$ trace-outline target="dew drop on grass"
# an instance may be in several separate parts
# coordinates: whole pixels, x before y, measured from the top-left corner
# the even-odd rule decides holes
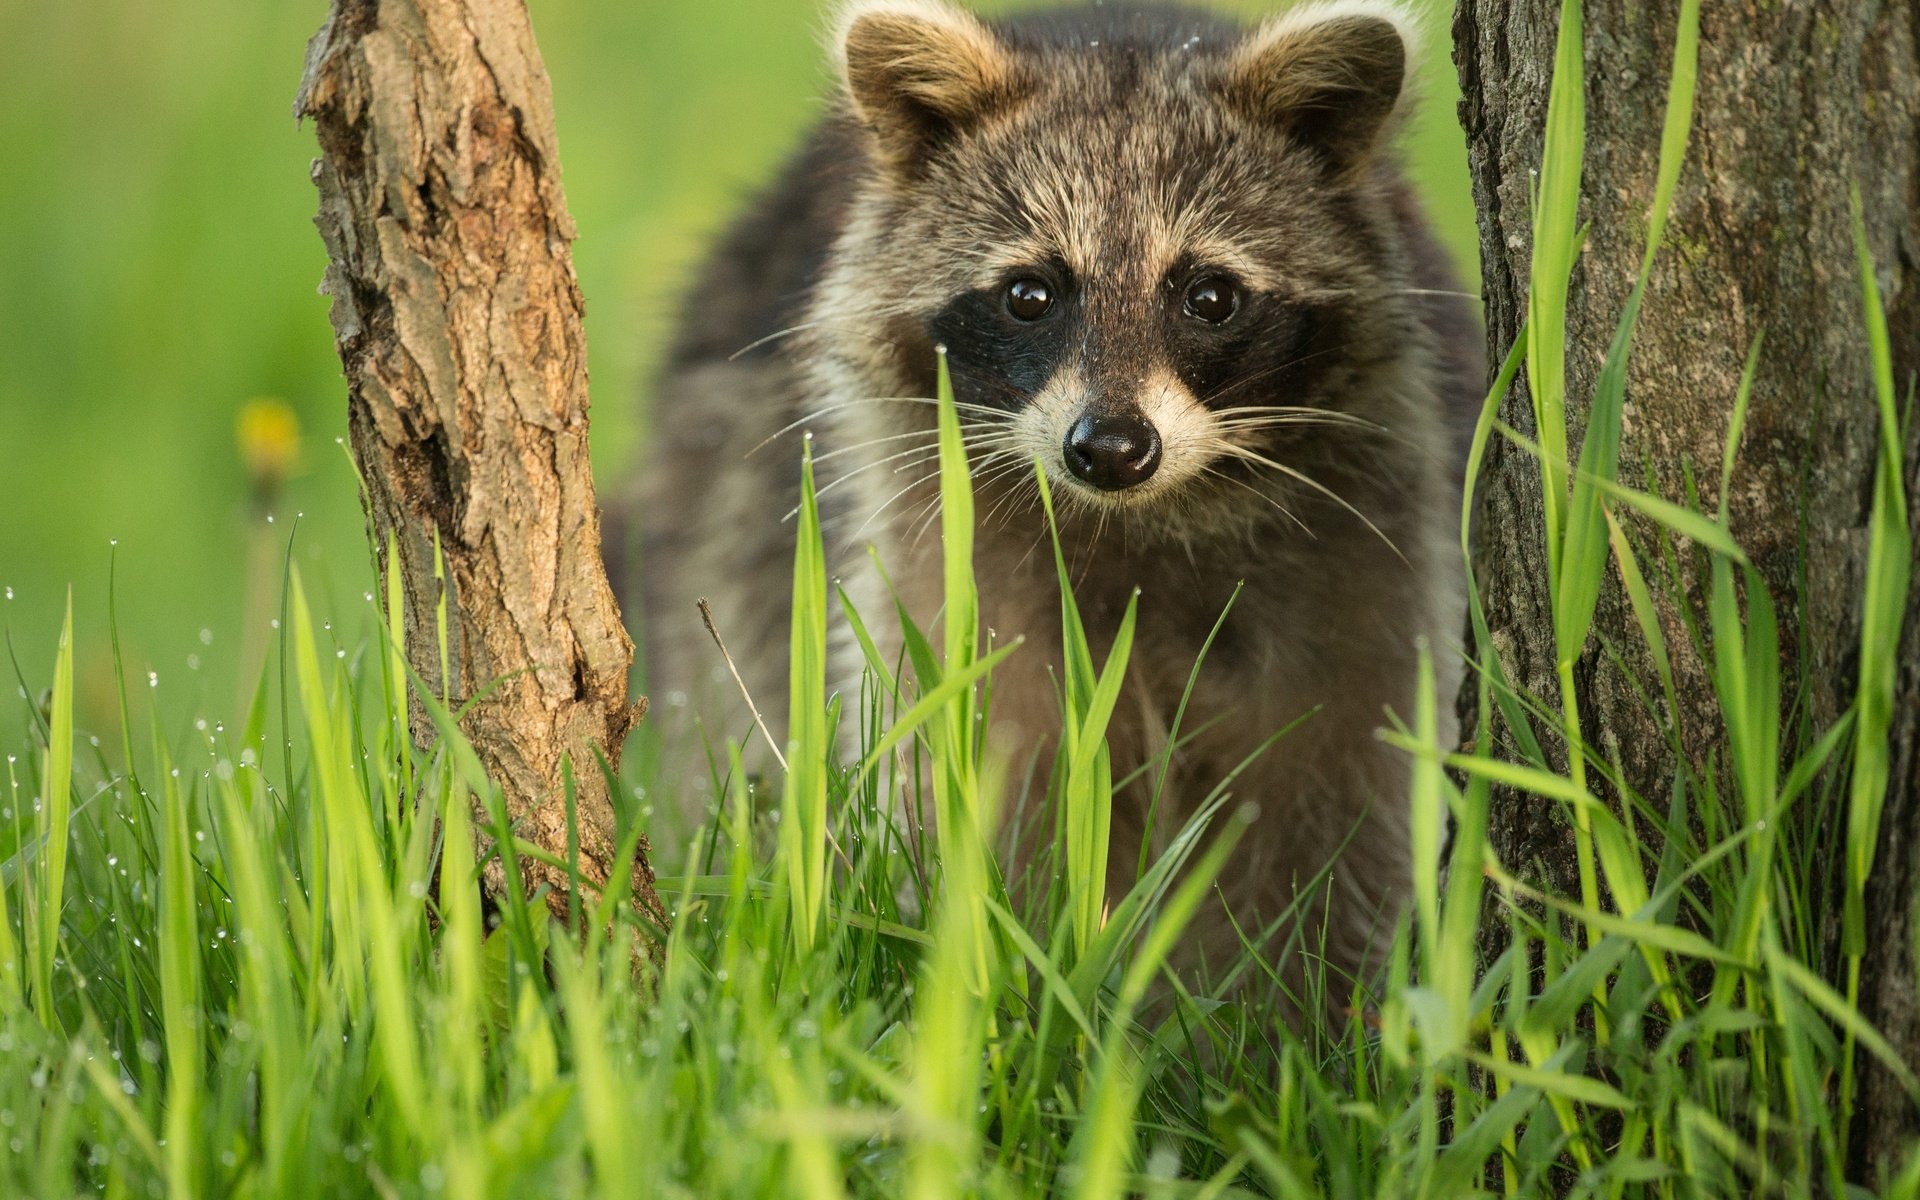
[[[203,627],[199,632],[198,636],[202,645],[209,646],[213,643],[213,634],[211,629]]]
[[[149,671],[149,684],[150,688],[157,688],[158,684],[158,677],[157,672]]]

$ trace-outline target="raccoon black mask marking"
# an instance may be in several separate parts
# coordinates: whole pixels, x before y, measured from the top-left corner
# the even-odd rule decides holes
[[[1463,600],[1454,547],[1458,425],[1481,389],[1476,322],[1387,150],[1409,66],[1408,22],[1391,3],[1345,0],[1296,8],[1251,28],[1193,9],[1108,4],[1038,13],[992,24],[936,0],[867,0],[845,10],[834,37],[845,87],[840,106],[702,273],[703,303],[686,322],[663,380],[639,513],[646,526],[643,581],[652,691],[695,695],[720,712],[733,690],[692,609],[706,595],[761,708],[779,725],[797,443],[781,433],[812,432],[830,544],[846,587],[872,623],[891,606],[863,551],[872,541],[917,620],[934,621],[941,599],[933,446],[936,348],[947,353],[982,514],[975,550],[986,625],[1032,641],[995,676],[996,733],[1043,777],[1058,716],[1047,665],[1058,661],[1058,603],[1031,466],[1037,458],[1053,483],[1080,606],[1103,643],[1136,587],[1143,591],[1126,697],[1112,727],[1116,774],[1157,754],[1199,648],[1239,580],[1247,583],[1195,690],[1172,790],[1150,829],[1139,796],[1114,797],[1114,886],[1127,887],[1140,842],[1160,842],[1222,776],[1282,725],[1314,715],[1241,776],[1235,791],[1266,814],[1222,888],[1241,922],[1276,912],[1337,853],[1325,945],[1341,968],[1359,970],[1407,885],[1404,757],[1373,738],[1384,709],[1409,710],[1419,640],[1435,646],[1445,688]],[[849,642],[835,650],[840,685],[856,696],[861,656]],[[1216,920],[1200,941],[1226,945],[1232,924]]]

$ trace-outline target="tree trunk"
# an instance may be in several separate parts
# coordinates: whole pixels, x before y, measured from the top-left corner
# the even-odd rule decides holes
[[[1693,138],[1633,349],[1624,420],[1621,481],[1685,502],[1688,465],[1710,511],[1743,361],[1756,333],[1766,333],[1730,500],[1731,526],[1781,612],[1783,699],[1803,728],[1824,729],[1847,709],[1856,688],[1863,570],[1879,430],[1847,195],[1856,182],[1891,328],[1896,376],[1903,395],[1920,354],[1920,0],[1752,4],[1705,0]],[[1572,423],[1581,424],[1606,347],[1637,274],[1654,182],[1680,0],[1587,0],[1585,50],[1588,127],[1580,216],[1592,229],[1571,284],[1567,397]],[[1454,39],[1481,233],[1490,350],[1503,358],[1525,315],[1531,228],[1529,185],[1539,167],[1560,0],[1459,0]],[[1920,1060],[1912,913],[1920,867],[1920,617],[1910,606],[1894,720],[1894,766],[1869,906],[1867,1013],[1911,1059]],[[1495,649],[1515,685],[1552,703],[1558,696],[1538,463],[1496,436],[1483,478],[1478,570]],[[1637,793],[1664,804],[1675,770],[1662,727],[1633,685],[1657,678],[1617,579],[1608,580],[1575,681],[1587,741],[1615,759]],[[1490,838],[1503,862],[1565,895],[1577,894],[1572,829],[1549,805],[1510,796],[1495,805]],[[1707,674],[1674,610],[1660,613],[1679,682],[1681,735],[1689,760],[1702,765],[1725,738]],[[1897,1145],[1915,1114],[1890,1079],[1870,1073],[1862,1100],[1861,1164]],[[1530,432],[1531,410],[1523,377],[1502,406],[1506,422]],[[1920,491],[1920,437],[1906,446],[1908,494]],[[1698,600],[1708,582],[1683,561],[1685,588]],[[1652,545],[1645,526],[1625,519],[1639,548]],[[1461,708],[1473,718],[1471,685]]]
[[[587,364],[580,295],[568,248],[575,233],[561,187],[548,81],[522,0],[339,0],[311,44],[295,115],[314,118],[323,155],[313,167],[329,264],[324,284],[349,389],[350,437],[375,543],[396,546],[405,588],[409,658],[430,689],[470,708],[461,723],[523,837],[565,860],[570,842],[562,763],[572,763],[580,873],[594,891],[605,887],[618,859],[613,804],[596,753],[617,768],[623,741],[645,706],[627,701],[632,651],[599,555],[599,520],[589,463]],[[524,886],[548,885],[553,911],[566,913],[569,874],[523,859]],[[449,679],[442,679],[436,628],[436,546],[445,557]],[[643,841],[631,872],[634,899],[648,915],[659,911]],[[430,739],[433,729],[418,705],[411,716],[416,739]],[[488,881],[497,894],[503,883],[497,860]]]

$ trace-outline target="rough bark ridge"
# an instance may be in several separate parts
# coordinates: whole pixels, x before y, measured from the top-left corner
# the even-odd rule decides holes
[[[1876,438],[1875,409],[1848,207],[1848,184],[1857,183],[1892,330],[1896,373],[1903,389],[1920,356],[1920,0],[1756,3],[1705,0],[1694,131],[1671,222],[1633,347],[1620,477],[1684,500],[1690,463],[1709,507],[1717,501],[1718,467],[1746,348],[1762,329],[1766,340],[1731,497],[1731,530],[1753,559],[1782,615],[1784,697],[1822,729],[1852,700]],[[1589,146],[1580,204],[1593,229],[1571,286],[1568,407],[1579,418],[1639,265],[1655,174],[1679,0],[1588,0],[1584,17]],[[1539,166],[1560,0],[1459,0],[1454,36],[1482,241],[1490,347],[1497,362],[1512,343],[1525,312],[1530,239],[1529,183]],[[1480,488],[1484,505],[1479,570],[1494,641],[1510,678],[1540,698],[1558,697],[1537,464],[1496,438]],[[1871,909],[1871,944],[1886,948],[1867,985],[1867,1012],[1910,1056],[1920,1061],[1920,1013],[1915,1006],[1912,913],[1920,860],[1920,616],[1910,611],[1894,730],[1896,756]],[[1595,616],[1596,637],[1575,676],[1590,741],[1617,760],[1633,788],[1664,807],[1674,771],[1668,747],[1633,683],[1656,678],[1615,580]],[[1571,829],[1552,806],[1509,795],[1493,814],[1492,842],[1506,863],[1577,895]],[[1661,613],[1681,684],[1680,728],[1691,760],[1703,764],[1723,737],[1705,672],[1673,610]],[[1856,1144],[1881,1150],[1914,1113],[1888,1079],[1871,1076],[1862,1103],[1873,1129]],[[1505,402],[1503,417],[1525,431],[1533,425],[1523,377]],[[1920,491],[1920,438],[1907,445],[1908,491]],[[1707,582],[1685,564],[1688,590],[1703,597]],[[1644,526],[1628,520],[1643,555],[1653,545]]]
[[[613,807],[594,752],[614,762],[645,703],[628,704],[632,651],[599,555],[599,522],[588,457],[588,400],[583,305],[568,249],[575,232],[561,189],[549,86],[522,0],[339,0],[311,45],[295,114],[315,119],[322,155],[313,168],[329,262],[324,286],[349,387],[351,440],[377,545],[395,539],[406,588],[410,659],[421,676],[458,706],[482,694],[462,723],[490,776],[501,786],[522,836],[564,858],[569,841],[561,762],[573,762],[581,869],[595,889],[605,884],[616,857]],[[449,574],[449,679],[442,682],[436,637],[435,535]],[[565,911],[568,875],[524,860],[529,888],[548,883],[555,911]],[[644,842],[631,879],[638,904],[658,912]],[[416,707],[415,736],[433,732]]]

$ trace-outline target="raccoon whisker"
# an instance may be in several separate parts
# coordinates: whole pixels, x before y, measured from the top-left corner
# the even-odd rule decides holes
[[[802,426],[863,401],[859,400],[846,400],[824,406],[805,414],[769,435],[750,449],[744,457],[750,457],[775,440],[798,429]]]
[[[1322,416],[1357,420],[1362,419],[1338,410],[1309,406],[1287,405],[1234,405],[1224,411],[1228,414],[1246,413],[1259,414],[1282,414],[1318,417]]]
[[[1357,420],[1324,419],[1293,415],[1276,415],[1225,419],[1218,422],[1218,428],[1233,431],[1254,431],[1266,429],[1294,427],[1328,427],[1363,428],[1371,432],[1388,433],[1385,428],[1374,423]]]
[[[1079,563],[1070,574],[1076,583],[1083,581],[1095,560],[1100,541],[1108,526],[1113,510],[1103,507],[1098,514],[1093,532],[1082,551]]]
[[[1479,293],[1454,290],[1418,288],[1370,288],[1328,288],[1316,289],[1316,296],[1329,299],[1350,299],[1394,295],[1431,296],[1467,299],[1477,301],[1483,299]]]
[[[857,541],[866,528],[876,520],[899,499],[915,489],[935,479],[936,472],[928,472],[915,479],[880,503],[874,510],[847,539],[848,543]]]
[[[1385,544],[1404,564],[1407,560],[1396,544],[1369,518],[1336,492],[1297,469],[1240,446],[1228,444],[1231,448],[1224,451],[1232,456],[1275,470],[1332,500],[1359,520]]]
[[[926,446],[916,446],[867,462],[833,479],[831,483],[836,484],[862,472],[883,467],[900,459],[916,455],[922,456],[893,467],[889,473],[895,475],[937,461],[937,452]],[[820,488],[816,494],[824,494],[827,488]]]
[[[897,475],[913,469],[927,466],[939,462],[939,452],[935,450],[913,461],[896,466],[891,473]],[[937,475],[937,469],[930,473]]]
[[[936,462],[940,459],[940,452],[937,447],[919,446],[887,457],[879,462],[885,462],[919,452],[923,457],[894,468],[894,473],[898,474],[913,468]],[[993,451],[987,456],[979,461],[969,462],[969,474],[977,477],[983,463],[991,458],[1008,451],[1003,449]],[[977,444],[969,449],[977,449],[981,446]],[[994,444],[988,441],[987,446]]]
[[[1030,476],[1003,492],[989,510],[981,524],[988,525],[1004,510],[1007,516],[1001,527],[1005,527],[1022,507],[1021,501],[1030,489],[1036,498],[1038,493],[1038,486]],[[1016,449],[1002,452],[1012,456],[1012,461],[1001,464],[991,472],[979,478],[975,488],[984,487],[1005,478],[1030,470],[1030,461],[1018,454]]]
[[[1317,535],[1293,511],[1276,499],[1261,491],[1245,481],[1233,477],[1211,466],[1203,468],[1202,473],[1242,488],[1276,509],[1310,538],[1318,540]]]
[[[1350,424],[1385,432],[1387,427],[1358,415],[1338,410],[1299,406],[1251,405],[1235,405],[1227,408],[1220,414],[1223,424],[1245,419],[1283,419],[1314,423]]]
[[[838,446],[828,451],[814,455],[813,460],[816,465],[865,450],[872,449],[893,442],[912,438],[924,441],[938,435],[926,431],[916,430],[907,432],[870,438],[845,446]],[[908,449],[901,453],[911,453],[928,447],[923,445]]]
[[[726,361],[733,362],[754,350],[768,344],[819,326],[823,322],[811,321],[774,332],[751,342],[729,355]]]
[[[1377,450],[1377,442],[1388,441],[1410,447],[1417,447],[1417,442],[1405,435],[1382,427],[1366,427],[1347,422],[1326,422],[1293,419],[1251,420],[1243,422],[1220,422],[1215,427],[1215,434],[1223,439],[1256,446],[1261,438],[1302,438],[1312,434],[1329,444],[1337,434],[1332,431],[1345,431],[1342,453],[1357,457]]]
[[[925,443],[879,461],[887,461],[919,450],[930,449],[937,444],[938,434],[937,430],[915,430],[870,438],[845,446],[840,446],[814,457],[814,462],[818,464],[842,456],[904,439],[920,439]],[[969,433],[981,430],[989,430],[987,434],[977,438],[973,444],[987,444],[992,438],[1003,435],[994,432],[995,423],[974,421],[960,423],[963,441]]]
[[[1353,414],[1331,410],[1308,410],[1312,416],[1292,410],[1277,410],[1271,416],[1259,415],[1238,418],[1237,413],[1261,413],[1257,408],[1236,408],[1227,410],[1216,426],[1229,437],[1246,435],[1270,429],[1321,427],[1341,427],[1358,430],[1425,453],[1424,448],[1418,440],[1385,425]]]
[[[815,493],[816,498],[822,497],[863,473],[891,462],[898,458],[916,454],[925,454],[928,447],[918,446],[858,465],[817,487]],[[782,522],[791,520],[799,513],[797,506],[784,515]],[[933,456],[920,461],[931,461]],[[895,471],[908,469],[903,466]]]
[[[916,488],[937,479],[937,470],[924,472],[916,478],[884,500],[862,523],[850,537],[848,541],[857,540],[861,533],[898,500]],[[896,473],[906,470],[913,466],[922,466],[937,460],[938,455],[934,454],[908,465],[896,469]],[[930,506],[939,500],[937,487],[926,503]],[[995,454],[1008,453],[1012,451],[996,451],[984,458],[982,462],[991,461]],[[913,520],[917,521],[920,510],[916,510]],[[917,537],[909,542],[910,547],[917,541]]]
[[[1350,342],[1310,352],[1228,382],[1225,386],[1203,398],[1204,402],[1210,405],[1217,405],[1224,399],[1256,385],[1268,381],[1318,357],[1342,351],[1348,348]]]
[[[904,396],[861,397],[828,404],[807,413],[772,433],[748,451],[744,457],[749,457],[773,441],[809,423],[854,405],[866,403],[911,403],[932,405],[938,403],[935,398]],[[980,422],[981,425],[1002,423],[1006,416],[1005,411],[986,406],[956,402],[956,409],[984,414],[997,420]]]
[[[973,485],[976,493],[983,487],[1013,471],[1017,471],[1023,464],[1019,445],[1007,445],[985,455],[972,466]],[[936,491],[911,519],[908,546],[913,547],[931,526],[932,521],[938,510],[939,495]],[[1000,507],[997,503],[981,523],[985,524]]]
[[[847,404],[868,402],[873,403],[900,403],[938,406],[938,397],[916,396],[888,396],[859,398],[843,402]],[[1008,415],[1006,410],[987,405],[982,405],[955,399],[954,404],[957,411],[978,413],[1004,420]],[[1006,387],[1007,395],[1020,396],[1018,392]]]
[[[1016,452],[1016,447],[991,452],[972,466],[975,491],[985,483],[1020,465],[1017,459],[1012,465],[997,461]],[[909,548],[915,547],[920,539],[930,527],[937,513],[940,496],[937,490],[910,518]]]
[[[910,518],[909,532],[906,544],[909,550],[916,549],[920,538],[929,530],[939,514],[940,492],[936,489],[934,493],[914,511]]]
[[[1031,463],[1019,452],[1020,446],[1006,445],[983,457],[975,469],[975,491],[1029,467]]]
[[[1035,535],[1027,550],[1016,563],[1014,570],[1017,572],[1025,569],[1027,565],[1037,554],[1048,540],[1048,531],[1043,522]],[[1038,495],[1038,486],[1036,483],[1033,489],[1036,496]]]
[[[998,516],[999,524],[993,527],[1004,531],[1012,527],[1016,516],[1021,513],[1031,511],[1039,497],[1038,485],[1030,480],[1014,486],[997,504],[989,515],[989,521]]]
[[[1459,298],[1478,301],[1483,298],[1477,293],[1453,290],[1414,288],[1389,289],[1377,294],[1444,297],[1451,298]]]
[[[822,318],[792,326],[758,338],[730,354],[725,361],[733,362],[754,350],[766,345],[815,328],[831,326],[842,332],[864,337],[873,342],[897,349],[899,343],[895,340],[876,333],[857,321],[842,319],[835,320]]]

